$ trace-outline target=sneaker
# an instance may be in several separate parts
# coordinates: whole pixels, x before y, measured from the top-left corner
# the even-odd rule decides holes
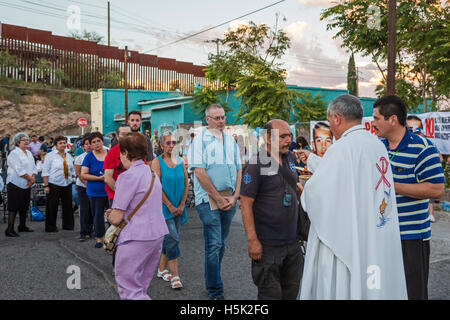
[[[224,296],[223,295],[220,295],[216,296],[210,296],[210,300],[225,300]]]
[[[96,248],[102,248],[103,247],[103,243],[101,242],[96,242],[95,247]]]
[[[436,221],[434,215],[430,215],[430,221],[433,223]]]
[[[86,236],[85,235],[81,235],[79,238],[80,243],[81,242],[84,242],[86,240]]]

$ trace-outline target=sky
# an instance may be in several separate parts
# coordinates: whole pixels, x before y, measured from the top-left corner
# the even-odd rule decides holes
[[[252,21],[258,24],[264,23],[271,27],[275,27],[277,13],[279,17],[277,26],[283,29],[291,39],[291,47],[280,61],[287,71],[287,84],[314,87],[346,89],[347,66],[350,54],[342,47],[339,39],[333,39],[335,31],[326,31],[326,21],[320,21],[321,10],[333,5],[338,0],[288,0],[247,16],[236,19],[249,13],[278,2],[280,0],[229,0],[225,1],[213,0],[110,0],[111,12],[111,45],[121,48],[127,45],[129,49],[173,59],[190,62],[199,65],[206,65],[208,61],[208,54],[216,52],[216,44],[205,41],[222,38],[228,29]],[[103,36],[107,43],[107,0],[0,0],[0,22],[49,31],[56,35],[68,36],[71,31],[82,30],[94,31]],[[359,72],[359,95],[365,97],[375,97],[375,87],[379,83],[381,76],[376,66],[367,58],[356,55],[355,59]],[[171,45],[168,44],[187,36],[224,23],[229,21],[225,25]],[[79,26],[73,14],[79,11]]]

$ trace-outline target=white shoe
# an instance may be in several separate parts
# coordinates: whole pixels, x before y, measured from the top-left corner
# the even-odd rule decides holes
[[[433,223],[436,221],[434,215],[430,215],[430,221]]]
[[[169,271],[169,270],[166,269],[162,271],[158,270],[160,269],[158,267],[157,273],[157,277],[161,278],[165,281],[171,281],[169,280],[173,277],[172,276]]]

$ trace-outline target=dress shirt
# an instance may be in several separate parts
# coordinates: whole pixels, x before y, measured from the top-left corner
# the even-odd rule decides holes
[[[73,177],[75,176],[75,172],[73,164],[73,160],[72,156],[68,153],[66,153],[66,162],[68,166],[69,172],[68,179],[65,179],[64,173],[63,158],[59,155],[57,150],[55,150],[46,155],[42,173],[42,177],[49,176],[48,182],[59,186],[64,187],[70,185],[73,181]]]
[[[11,151],[11,152],[7,158],[7,162],[8,166],[6,183],[12,183],[18,187],[24,189],[28,189],[27,183],[27,179],[21,177],[26,174],[32,176],[33,174],[37,175],[38,172],[34,160],[32,153],[26,149],[26,154],[18,147]]]

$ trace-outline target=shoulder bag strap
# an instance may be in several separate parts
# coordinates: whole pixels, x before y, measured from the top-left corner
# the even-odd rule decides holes
[[[151,193],[152,190],[154,185],[155,178],[155,174],[152,170],[152,182],[150,187],[148,191],[144,197],[137,206],[128,217],[128,221],[132,220],[131,219],[134,215],[139,209],[147,199]]]

